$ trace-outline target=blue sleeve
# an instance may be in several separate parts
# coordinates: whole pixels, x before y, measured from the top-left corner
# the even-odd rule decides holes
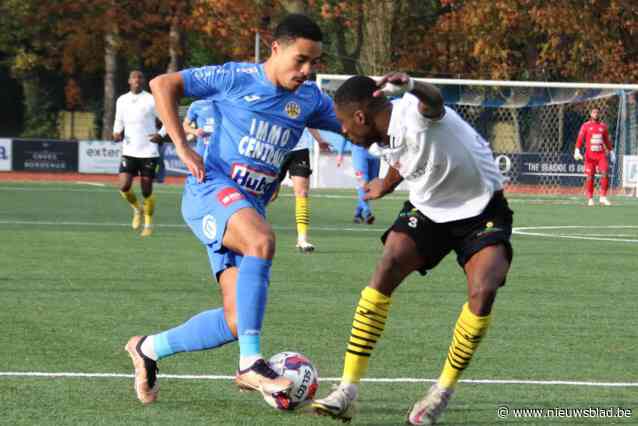
[[[341,134],[341,126],[336,117],[336,116],[332,99],[325,94],[320,92],[320,98],[319,103],[312,116],[307,124],[307,127],[331,131],[336,133]]]
[[[180,71],[184,87],[184,96],[200,98],[205,98],[214,96],[218,94],[227,92],[232,85],[234,76],[233,68],[231,64],[226,64],[222,65],[206,66],[199,68],[191,68]]]
[[[338,155],[341,156],[343,155],[344,149],[347,143],[348,143],[346,138],[342,138],[341,141],[341,142],[338,148]]]

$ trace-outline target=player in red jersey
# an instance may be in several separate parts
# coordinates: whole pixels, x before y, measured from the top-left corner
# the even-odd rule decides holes
[[[609,184],[608,173],[609,166],[608,153],[610,162],[615,162],[615,154],[610,139],[607,125],[600,120],[600,111],[597,107],[590,111],[590,120],[586,122],[581,126],[577,140],[573,158],[578,161],[583,160],[580,149],[585,139],[585,153],[584,160],[586,180],[585,181],[586,193],[588,200],[588,205],[593,207],[594,178],[597,168],[601,175],[600,184],[600,203],[603,205],[612,205],[606,197]]]

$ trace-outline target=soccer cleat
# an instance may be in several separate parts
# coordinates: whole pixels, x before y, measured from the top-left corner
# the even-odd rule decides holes
[[[147,237],[152,235],[153,231],[153,227],[148,225],[145,225],[142,230],[141,235],[143,237]]]
[[[446,389],[441,387],[435,383],[430,388],[424,398],[414,404],[408,413],[407,422],[412,425],[434,425],[447,406],[450,398],[455,390],[451,389]]]
[[[266,395],[288,394],[293,384],[290,379],[280,376],[268,365],[264,359],[259,359],[250,367],[244,370],[238,370],[236,373],[235,381],[241,390],[257,390]]]
[[[296,247],[300,252],[305,253],[309,253],[314,251],[315,249],[314,245],[311,244],[306,241],[298,241],[296,245]]]
[[[599,200],[600,204],[606,206],[611,206],[611,202],[608,200],[606,196],[601,196]]]
[[[595,204],[593,199],[591,198],[589,198],[587,204],[589,206],[594,206]]]
[[[313,401],[312,408],[317,415],[325,416],[329,416],[335,419],[338,419],[344,422],[350,422],[355,413],[356,407],[355,400],[348,395],[344,389],[337,385],[335,385],[332,392],[327,397]]]
[[[131,225],[133,230],[137,230],[140,228],[142,219],[142,212],[139,210],[134,210],[134,212]]]
[[[357,215],[355,215],[353,219],[353,223],[358,224],[360,224],[364,222],[364,218],[359,214]]]
[[[369,225],[371,225],[373,224],[375,220],[375,216],[371,214],[370,214],[365,217],[365,223]]]
[[[138,399],[144,404],[149,404],[155,402],[157,398],[159,390],[159,383],[157,377],[158,368],[156,361],[145,356],[141,351],[141,345],[147,336],[133,336],[126,345],[125,349],[129,354],[133,362],[134,370],[134,386]]]

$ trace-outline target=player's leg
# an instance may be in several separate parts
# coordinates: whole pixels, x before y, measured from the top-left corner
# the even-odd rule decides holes
[[[602,155],[598,160],[597,166],[599,171],[601,175],[600,182],[600,203],[607,206],[611,205],[610,201],[607,199],[607,195],[609,186],[609,163],[606,155]]]
[[[594,202],[593,197],[594,188],[595,170],[596,170],[595,163],[590,159],[586,157],[584,162],[585,180],[585,192],[588,202],[588,206],[594,206]]]
[[[142,160],[142,165],[140,183],[142,194],[144,199],[143,203],[144,219],[144,227],[141,235],[144,237],[152,235],[153,229],[153,217],[155,209],[155,197],[153,193],[153,183],[159,159],[157,158],[148,158]]]
[[[480,216],[450,224],[450,232],[460,241],[456,245],[459,263],[464,269],[467,278],[468,302],[463,307],[455,325],[452,338],[440,377],[421,400],[414,404],[408,416],[408,422],[412,424],[434,424],[445,409],[462,373],[469,364],[490,324],[492,307],[498,288],[503,285],[512,259],[512,250],[509,240],[511,236],[512,214],[504,197],[497,193]]]
[[[368,174],[368,164],[362,154],[362,149],[353,148],[351,156],[355,179],[357,196],[357,202],[353,222],[356,223],[365,223],[365,217],[370,214],[370,210],[367,200],[366,202],[363,198],[365,194],[364,186],[367,181],[366,178]]]
[[[378,177],[380,165],[380,160],[366,153],[366,160],[367,170],[363,177],[366,184],[367,183],[374,179]],[[367,209],[368,213],[364,213],[365,222],[368,224],[373,224],[375,220],[375,217],[370,206],[370,202],[363,200]]]
[[[418,269],[425,274],[425,270],[435,266],[449,250],[444,247],[432,250],[422,242],[432,241],[431,222],[414,210],[411,204],[407,203],[389,232],[383,234],[384,252],[367,287],[363,290],[355,312],[344,362],[344,367],[341,382],[337,388],[325,398],[316,400],[312,406],[318,414],[327,415],[347,421],[352,417],[360,380],[367,372],[369,359],[376,344],[383,333],[388,316],[392,293],[409,274]]]
[[[221,255],[209,249],[209,258],[214,275],[217,276],[223,301],[223,308],[212,309],[199,313],[180,325],[165,331],[146,336],[135,336],[130,339],[126,346],[135,368],[135,388],[139,400],[146,404],[154,402],[157,398],[159,390],[159,384],[157,380],[157,362],[178,353],[199,351],[216,348],[236,340],[235,310],[237,267],[233,266],[235,259],[232,254]]]
[[[309,200],[310,176],[312,172],[310,167],[309,152],[308,148],[291,152],[292,160],[290,164],[290,174],[293,184],[293,188],[295,196],[295,217],[298,237],[296,246],[300,252],[313,252],[314,246],[308,242],[308,234],[310,222],[310,207]]]
[[[138,172],[137,164],[134,158],[123,156],[120,162],[119,173],[119,187],[120,195],[126,200],[133,210],[132,229],[138,229],[141,224],[141,219],[142,213],[140,204],[132,188],[133,176],[137,175],[139,171]]]
[[[240,387],[259,391],[270,394],[288,391],[293,384],[289,379],[277,376],[264,360],[261,351],[261,331],[265,312],[272,261],[275,251],[275,236],[271,226],[260,212],[253,208],[244,208],[235,212],[228,221],[223,239],[223,247],[243,255],[237,276],[236,297],[237,332],[240,349],[240,365],[236,377],[236,382]]]

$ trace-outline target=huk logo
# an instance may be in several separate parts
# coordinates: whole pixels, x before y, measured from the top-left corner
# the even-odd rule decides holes
[[[276,175],[266,172],[259,171],[244,164],[236,163],[232,165],[231,177],[236,183],[249,192],[256,195],[261,195],[267,192],[272,186],[276,179]]]
[[[301,107],[295,102],[292,101],[287,103],[284,109],[287,114],[290,118],[296,119],[300,115],[301,111]]]

